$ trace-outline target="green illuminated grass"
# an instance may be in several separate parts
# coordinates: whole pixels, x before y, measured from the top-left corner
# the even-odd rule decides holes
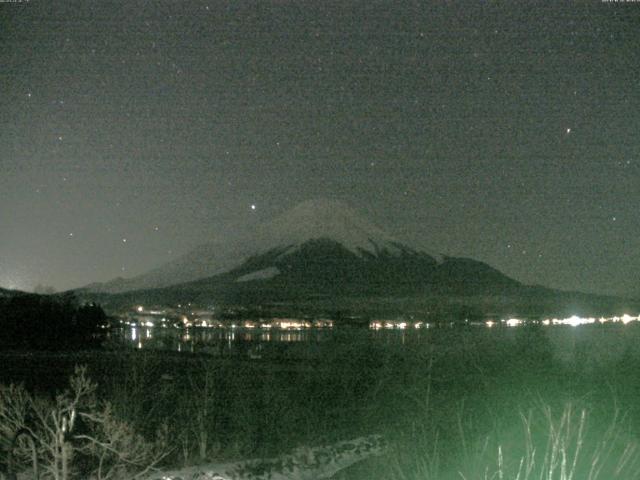
[[[115,415],[151,441],[159,430],[168,433],[173,451],[164,463],[174,465],[279,454],[300,445],[321,444],[371,433],[384,433],[391,443],[389,455],[358,464],[339,474],[337,479],[455,479],[538,480],[625,479],[640,478],[637,436],[640,426],[640,375],[636,375],[640,362],[640,326],[629,326],[538,329],[440,329],[401,344],[386,344],[348,335],[337,337],[330,347],[318,345],[315,359],[296,359],[296,346],[282,347],[281,360],[253,361],[186,355],[178,356],[147,352],[118,352],[86,354],[80,357],[51,356],[3,357],[3,382],[30,378],[26,386],[47,385],[47,391],[63,386],[75,363],[87,363],[89,376],[99,384],[98,397],[112,401]]]

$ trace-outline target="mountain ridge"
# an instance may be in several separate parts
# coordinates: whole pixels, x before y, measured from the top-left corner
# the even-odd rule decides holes
[[[381,312],[412,312],[431,318],[455,318],[446,312],[467,316],[472,311],[488,315],[502,314],[551,315],[622,311],[630,302],[619,298],[561,291],[539,286],[527,286],[483,262],[469,258],[433,254],[407,245],[360,216],[352,209],[337,201],[314,200],[305,202],[257,227],[252,232],[224,241],[215,241],[200,246],[185,255],[140,276],[90,288],[75,290],[82,298],[99,303],[113,311],[139,304],[169,306],[193,302],[198,305],[244,307],[260,312],[296,312],[301,313],[334,311]]]
[[[255,256],[280,248],[282,255],[294,253],[300,246],[311,240],[324,239],[334,240],[356,255],[376,255],[384,254],[399,255],[403,253],[422,251],[404,244],[399,240],[359,215],[351,208],[339,201],[320,198],[304,202],[276,217],[272,220],[259,225],[253,232],[226,241],[216,240],[198,246],[191,251],[173,260],[140,275],[130,278],[119,278],[103,283],[94,283],[81,288],[89,291],[107,293],[121,293],[127,291],[154,288],[161,288],[219,275],[232,270]],[[436,262],[442,260],[443,256],[429,254]]]

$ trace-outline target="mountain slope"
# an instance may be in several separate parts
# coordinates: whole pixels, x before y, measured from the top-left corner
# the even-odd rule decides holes
[[[333,240],[355,255],[377,255],[384,252],[391,254],[399,254],[403,252],[415,252],[411,248],[404,246],[396,239],[361,217],[348,207],[337,201],[320,199],[305,202],[269,222],[262,224],[254,231],[247,235],[229,238],[201,245],[192,251],[168,263],[146,273],[129,279],[118,278],[109,282],[89,285],[84,289],[95,292],[116,293],[134,290],[164,287],[222,274],[237,268],[253,257],[280,249],[281,254],[293,252],[307,241],[323,238]]]
[[[233,312],[241,305],[261,315],[266,312],[288,315],[292,312],[324,314],[328,311],[394,315],[412,312],[425,318],[439,319],[510,315],[540,316],[585,314],[590,315],[618,314],[629,310],[629,302],[622,299],[553,290],[538,286],[526,286],[484,263],[471,259],[434,255],[406,245],[356,214],[352,209],[334,201],[316,200],[305,203],[258,227],[252,233],[200,246],[188,254],[137,277],[89,286],[76,292],[82,300],[97,302],[113,312],[135,304],[166,305],[194,302],[201,305],[229,306]]]
[[[433,255],[408,246],[361,217],[348,207],[338,202],[326,200],[313,200],[301,204],[270,222],[263,224],[250,234],[230,241],[207,244],[176,260],[140,276],[87,287],[92,292],[122,293],[121,298],[161,298],[168,301],[230,302],[234,303],[251,302],[297,301],[320,298],[446,294],[464,295],[479,294],[503,294],[518,291],[523,285],[483,263],[469,259]]]
[[[198,301],[220,299],[233,302],[290,301],[318,298],[381,296],[399,296],[429,294],[446,294],[467,295],[474,294],[509,293],[519,290],[523,285],[483,263],[468,259],[448,257],[439,262],[426,253],[410,250],[403,250],[391,253],[386,249],[377,253],[357,254],[332,239],[322,238],[307,241],[293,248],[277,249],[252,257],[237,268],[223,274],[176,286],[184,293],[191,292]]]
[[[516,311],[528,316],[620,313],[628,310],[628,302],[614,298],[559,291],[537,286],[526,286],[482,262],[470,259],[434,255],[406,245],[359,216],[351,209],[335,201],[315,200],[300,205],[270,222],[263,224],[249,234],[203,245],[186,255],[138,277],[85,288],[77,292],[84,301],[94,301],[113,311],[139,303],[168,305],[191,302],[200,304],[257,307],[257,312],[271,311],[292,312],[326,311],[415,312],[435,318],[469,314],[471,310],[493,315],[513,315]]]
[[[10,298],[21,295],[28,295],[28,293],[19,290],[15,290],[0,288],[0,298]]]

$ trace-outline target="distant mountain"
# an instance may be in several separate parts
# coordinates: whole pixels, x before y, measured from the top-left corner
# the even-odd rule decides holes
[[[84,287],[90,291],[112,293],[151,288],[159,288],[213,276],[239,268],[248,260],[260,255],[278,251],[281,255],[290,254],[297,250],[308,241],[320,239],[329,239],[341,245],[350,252],[360,257],[364,255],[373,256],[380,254],[398,254],[416,251],[402,244],[396,239],[361,217],[350,208],[340,202],[322,199],[305,202],[271,221],[261,225],[254,231],[247,235],[228,238],[200,245],[191,252],[146,273],[129,279],[120,278],[104,283],[95,283]]]
[[[353,210],[340,202],[322,199],[305,202],[271,221],[264,224],[247,236],[206,244],[179,258],[140,276],[87,286],[84,291],[98,293],[115,293],[159,289],[171,297],[207,296],[240,299],[288,299],[313,298],[340,295],[399,295],[433,293],[478,294],[495,294],[512,292],[522,288],[521,284],[484,263],[470,259],[435,255],[404,244],[359,215]]]
[[[313,200],[301,204],[248,234],[206,244],[179,258],[137,277],[90,285],[75,292],[82,301],[97,302],[111,312],[134,304],[165,305],[192,302],[208,305],[246,306],[261,315],[268,312],[286,315],[331,312],[352,312],[395,315],[410,312],[425,318],[478,318],[520,314],[532,317],[579,314],[584,315],[618,314],[638,311],[640,304],[626,299],[555,290],[540,286],[524,285],[486,264],[472,259],[436,255],[405,244],[374,225],[340,202],[325,200]]]

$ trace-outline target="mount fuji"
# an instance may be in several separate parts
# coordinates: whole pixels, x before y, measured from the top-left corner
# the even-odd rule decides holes
[[[321,199],[305,202],[269,222],[263,224],[247,235],[201,245],[186,255],[139,276],[86,286],[84,292],[117,294],[161,289],[164,296],[176,299],[268,299],[272,301],[333,296],[443,294],[501,294],[519,290],[523,285],[484,263],[470,259],[435,255],[407,245],[360,216],[351,208],[337,201]]]

